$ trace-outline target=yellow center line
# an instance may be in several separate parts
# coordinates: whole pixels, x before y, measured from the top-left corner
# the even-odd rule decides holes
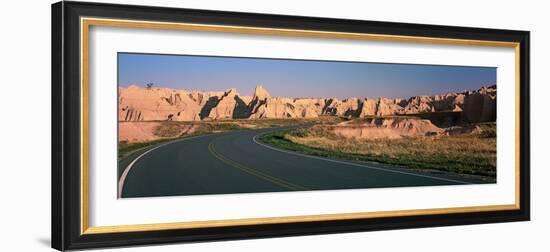
[[[249,174],[277,185],[291,190],[308,190],[308,188],[288,182],[283,180],[264,173],[236,162],[225,157],[218,152],[214,147],[212,141],[208,146],[209,152],[215,157],[226,164],[232,167],[236,168]]]

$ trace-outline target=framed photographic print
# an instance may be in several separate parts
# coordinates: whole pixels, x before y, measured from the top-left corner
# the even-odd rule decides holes
[[[52,5],[52,248],[63,250],[161,243],[236,239],[442,226],[529,220],[529,32],[505,30],[349,20],[64,1]]]

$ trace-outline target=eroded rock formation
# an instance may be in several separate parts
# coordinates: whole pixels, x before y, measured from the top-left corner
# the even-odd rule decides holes
[[[496,86],[484,87],[478,90],[430,96],[415,96],[408,99],[392,99],[383,97],[375,98],[361,98],[353,97],[342,100],[335,98],[296,98],[272,97],[266,89],[261,86],[257,86],[253,96],[241,96],[235,88],[222,92],[204,92],[168,89],[169,88],[146,88],[133,85],[126,88],[119,88],[119,121],[190,121],[236,119],[283,118],[313,118],[324,115],[330,115],[356,118],[411,114],[421,114],[435,112],[460,112],[464,121],[469,122],[484,122],[496,120]]]

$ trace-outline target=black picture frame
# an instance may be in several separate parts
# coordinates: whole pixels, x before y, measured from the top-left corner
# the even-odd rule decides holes
[[[59,250],[65,250],[164,243],[243,239],[382,230],[519,221],[527,221],[530,217],[530,139],[529,31],[522,31],[384,22],[322,18],[186,9],[94,3],[70,2],[66,1],[52,4],[52,164],[52,210],[52,247]],[[519,149],[519,209],[490,211],[424,215],[342,220],[299,222],[288,223],[168,230],[104,233],[106,234],[81,234],[81,172],[78,168],[81,162],[80,121],[81,116],[80,99],[80,18],[85,16],[108,18],[208,24],[341,32],[474,40],[487,40],[519,43],[520,58],[519,75],[520,86],[519,101],[520,116]]]

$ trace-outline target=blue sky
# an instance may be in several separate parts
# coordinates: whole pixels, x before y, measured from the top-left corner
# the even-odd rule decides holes
[[[376,63],[294,60],[223,57],[145,54],[118,53],[118,86],[126,87],[132,84],[143,85],[152,82],[155,86],[180,89],[210,91],[224,91],[230,88],[236,88],[241,95],[252,95],[256,85],[263,85],[272,96],[297,98],[302,97],[315,97],[319,98],[334,97],[342,98],[355,97],[398,97],[407,98],[411,96],[442,94],[449,92],[479,89],[479,87],[496,84],[496,68],[488,67],[472,67]]]

